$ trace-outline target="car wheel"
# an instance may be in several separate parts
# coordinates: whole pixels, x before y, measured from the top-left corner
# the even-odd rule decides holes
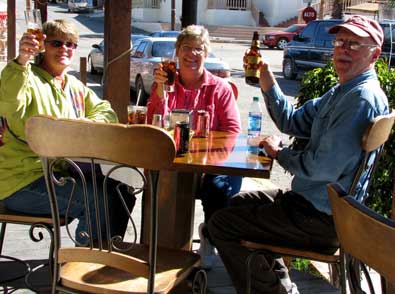
[[[285,48],[288,42],[285,38],[281,38],[277,43],[277,48],[281,49],[282,50]]]
[[[135,85],[136,91],[136,105],[141,105],[145,106],[147,101],[146,102],[147,97],[146,93],[145,93],[143,81],[141,76],[137,76]]]
[[[97,74],[97,70],[94,68],[93,63],[91,58],[89,58],[89,72],[92,74]]]
[[[296,78],[297,74],[296,70],[295,72],[295,67],[293,61],[289,58],[285,58],[283,62],[283,75],[286,79],[290,79],[294,80]]]

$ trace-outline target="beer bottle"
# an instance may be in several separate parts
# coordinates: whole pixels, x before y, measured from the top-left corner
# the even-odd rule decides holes
[[[259,33],[255,30],[253,36],[252,40],[251,47],[246,53],[244,57],[245,73],[245,80],[247,84],[255,85],[260,83],[259,82],[260,73],[258,65],[261,59],[261,55],[259,51],[260,44],[259,39]]]

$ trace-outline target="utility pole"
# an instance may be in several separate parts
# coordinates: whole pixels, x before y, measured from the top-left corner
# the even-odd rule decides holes
[[[197,22],[197,7],[198,1],[196,0],[183,0],[182,5],[182,10],[181,25],[183,29],[189,25],[196,24]]]
[[[319,15],[319,19],[323,19],[324,17],[324,12],[325,0],[321,0],[320,3]]]
[[[171,30],[176,30],[176,0],[171,0]]]

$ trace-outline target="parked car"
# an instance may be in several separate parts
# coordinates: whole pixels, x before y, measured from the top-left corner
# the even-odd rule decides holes
[[[264,35],[263,38],[263,44],[271,48],[277,47],[279,49],[284,49],[284,48],[288,43],[288,42],[292,41],[293,37],[301,32],[301,30],[307,25],[305,24],[293,24],[282,31],[278,31],[270,32]]]
[[[130,76],[130,85],[132,89],[136,91],[136,96],[139,97],[139,105],[145,105],[147,97],[150,92],[153,81],[154,70],[157,68],[157,64],[161,62],[161,57],[170,56],[174,54],[176,38],[160,37],[152,37],[148,38],[140,39],[140,43],[138,46],[133,52],[131,59]],[[205,61],[204,65],[206,69],[213,73],[213,74],[223,78],[230,78],[230,68],[228,64],[217,57],[212,53]]]
[[[284,50],[283,57],[283,68],[282,66],[283,76],[287,79],[295,79],[299,73],[308,70],[319,67],[324,67],[333,57],[333,47],[332,42],[335,37],[335,34],[329,34],[328,31],[331,27],[344,21],[343,20],[337,19],[331,19],[329,20],[318,20],[310,22],[299,34],[294,36],[293,41],[289,42]],[[380,22],[384,32],[384,43],[382,47],[382,52],[381,56],[388,58],[389,64],[395,67],[395,21],[389,20]]]
[[[86,0],[68,0],[68,11],[71,12],[93,12],[93,8],[91,4]]]
[[[104,40],[97,44],[93,44],[91,50],[88,55],[88,71],[92,74],[96,74],[103,71],[104,61]],[[134,48],[139,44],[138,40],[149,37],[147,35],[137,34],[132,34],[131,37],[131,41],[132,55],[133,53],[133,48]]]
[[[149,35],[152,37],[178,37],[178,36],[180,33],[180,31],[155,31],[157,32],[153,32]]]

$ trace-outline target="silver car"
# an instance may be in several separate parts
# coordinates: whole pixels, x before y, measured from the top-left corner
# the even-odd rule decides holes
[[[90,73],[95,74],[99,72],[103,72],[104,60],[104,40],[97,44],[93,44],[91,50],[88,55],[88,69]],[[131,47],[138,44],[138,40],[141,39],[148,37],[147,35],[136,34],[132,34],[131,37]]]
[[[139,40],[138,46],[132,51],[130,73],[130,83],[131,89],[136,91],[136,95],[139,105],[145,105],[153,82],[154,71],[157,67],[157,64],[161,62],[161,57],[171,56],[174,54],[176,38],[164,37],[150,37]],[[230,78],[230,68],[228,64],[215,56],[214,54],[210,54],[210,56],[206,59],[204,64],[205,68],[214,74],[223,78]]]

